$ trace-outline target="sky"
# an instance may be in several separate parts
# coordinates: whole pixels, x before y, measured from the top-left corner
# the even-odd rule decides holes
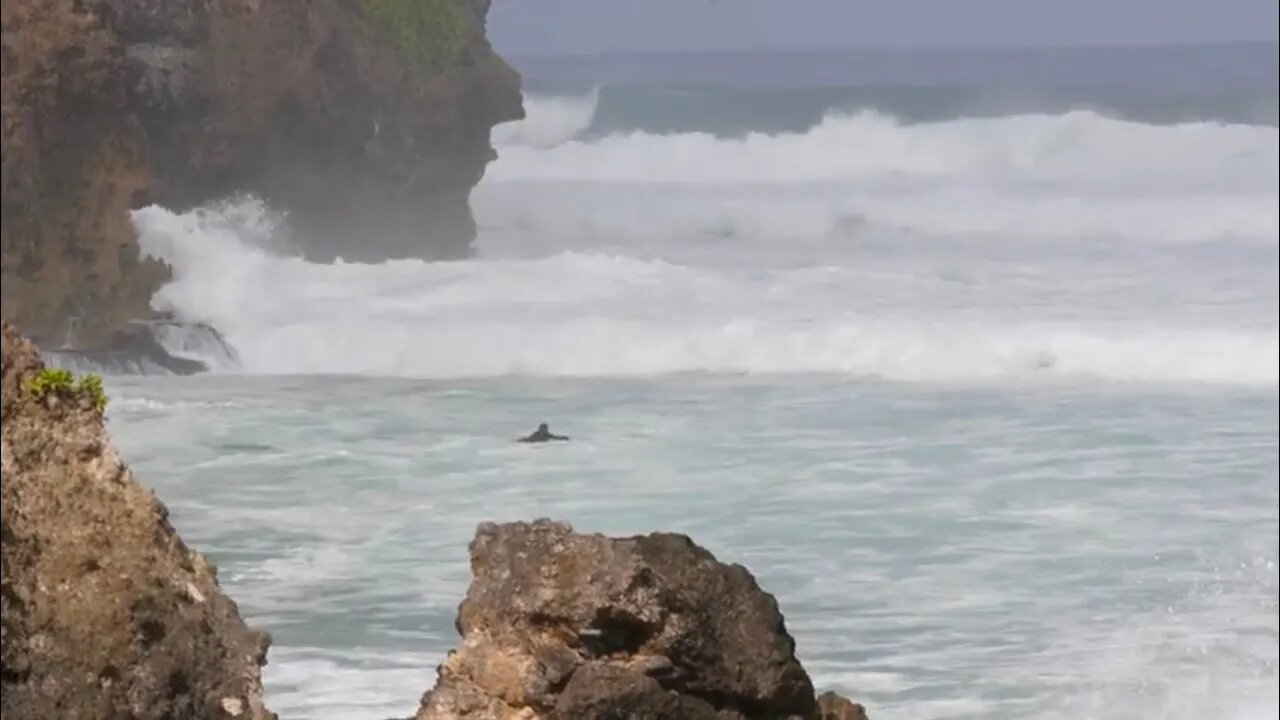
[[[499,52],[521,55],[646,51],[774,49],[951,48],[1137,43],[1277,41],[1278,0],[494,0],[489,17],[489,35]]]

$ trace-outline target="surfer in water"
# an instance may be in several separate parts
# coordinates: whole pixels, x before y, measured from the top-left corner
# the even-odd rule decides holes
[[[552,434],[549,430],[547,423],[541,423],[536,430],[531,435],[519,439],[518,442],[525,443],[540,443],[552,441],[568,441],[570,437]]]

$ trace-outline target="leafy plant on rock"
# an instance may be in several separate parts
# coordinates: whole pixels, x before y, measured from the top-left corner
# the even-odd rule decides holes
[[[466,38],[467,17],[458,0],[364,0],[365,13],[374,30],[386,38],[415,70],[425,75],[444,71],[459,58]]]
[[[92,373],[86,374],[77,380],[71,371],[63,368],[44,368],[27,379],[24,384],[24,389],[40,400],[49,396],[70,398],[79,395],[87,396],[95,410],[100,413],[104,412],[108,401],[101,377]]]

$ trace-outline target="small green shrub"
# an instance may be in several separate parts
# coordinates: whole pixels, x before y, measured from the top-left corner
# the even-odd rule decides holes
[[[67,396],[83,393],[89,397],[95,410],[100,413],[104,412],[108,401],[101,377],[96,374],[90,373],[83,376],[77,381],[71,371],[59,368],[45,368],[26,380],[24,386],[27,392],[38,398],[43,398],[51,394],[58,396]]]
[[[459,0],[364,0],[365,11],[373,29],[388,39],[402,56],[420,73],[427,74],[444,71],[458,59],[465,41],[468,21],[465,13],[459,6]]]
[[[108,400],[104,390],[103,382],[100,376],[96,374],[90,373],[82,377],[79,382],[79,388],[80,392],[85,393],[89,396],[96,411],[100,413],[106,412],[105,411]]]
[[[27,391],[39,397],[51,394],[64,394],[72,392],[75,386],[74,377],[71,371],[58,368],[45,368],[27,379],[25,384]]]

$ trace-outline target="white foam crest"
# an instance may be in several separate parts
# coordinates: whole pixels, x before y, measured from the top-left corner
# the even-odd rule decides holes
[[[176,400],[172,401],[132,396],[120,396],[114,393],[109,408],[112,412],[122,411],[170,411],[184,409],[231,409],[244,407],[243,403],[224,401]]]
[[[1055,659],[1058,677],[1081,676],[1089,681],[1065,683],[1062,691],[1045,698],[1051,708],[1036,714],[1037,720],[1066,720],[1078,718],[1131,718],[1135,720],[1195,720],[1212,717],[1228,720],[1269,720],[1278,717],[1277,684],[1280,662],[1277,643],[1276,565],[1272,556],[1241,563],[1233,579],[1221,586],[1204,586],[1180,603],[1133,617],[1129,627],[1098,629],[1064,627],[1055,647],[1072,650]],[[1035,670],[1038,679],[1045,677],[1047,667]]]
[[[366,720],[370,718],[401,717],[412,712],[423,689],[432,682],[431,669],[440,659],[431,655],[390,652],[347,652],[339,659],[331,652],[316,648],[297,648],[278,645],[271,649],[271,660],[264,672],[269,706],[284,717],[300,720]]]
[[[1275,127],[1208,123],[1156,126],[1107,118],[1092,112],[1080,111],[1057,115],[1029,115],[906,124],[873,112],[829,116],[806,132],[775,134],[752,133],[740,138],[720,138],[704,133],[658,135],[636,132],[587,141],[575,140],[549,148],[499,144],[499,159],[487,169],[487,182],[570,180],[642,183],[780,183],[845,181],[908,176],[971,179],[1005,177],[1060,181],[1085,178],[1110,185],[1141,180],[1159,186],[1173,182],[1194,183],[1201,187],[1259,187],[1274,190],[1280,145]]]
[[[583,96],[550,96],[524,95],[525,118],[501,124],[493,128],[492,140],[498,147],[517,147],[541,149],[555,147],[571,140],[591,125],[596,111],[599,91],[597,89]]]
[[[209,327],[163,324],[156,324],[152,331],[157,342],[173,356],[200,361],[207,367],[218,369],[233,369],[236,365],[235,358],[214,331]]]
[[[566,185],[531,183],[482,185],[472,197],[487,229],[536,237],[600,239],[609,242],[667,239],[738,238],[771,242],[819,241],[865,237],[869,232],[904,231],[938,237],[972,236],[1073,241],[1096,238],[1124,238],[1148,243],[1241,240],[1274,245],[1280,237],[1280,209],[1275,192],[1199,191],[1187,194],[1079,192],[1048,195],[1020,187],[935,187],[886,189],[853,187],[773,187],[725,191],[723,187],[617,186],[585,182]]]
[[[144,249],[175,265],[175,280],[156,294],[155,304],[188,320],[206,322],[222,331],[246,371],[258,373],[343,373],[446,378],[508,375],[617,376],[702,371],[740,373],[830,372],[918,381],[963,381],[1026,377],[1087,377],[1137,381],[1275,384],[1279,347],[1275,327],[1223,328],[1090,317],[1076,318],[1010,314],[993,307],[977,313],[940,307],[924,287],[898,288],[909,301],[889,308],[862,286],[865,278],[846,268],[759,269],[700,268],[626,257],[571,252],[533,260],[490,260],[432,264],[417,261],[321,265],[273,255],[241,239],[227,213],[201,212],[178,215],[153,206],[134,213]],[[1001,292],[998,301],[1021,305]],[[239,209],[250,221],[261,215]]]

